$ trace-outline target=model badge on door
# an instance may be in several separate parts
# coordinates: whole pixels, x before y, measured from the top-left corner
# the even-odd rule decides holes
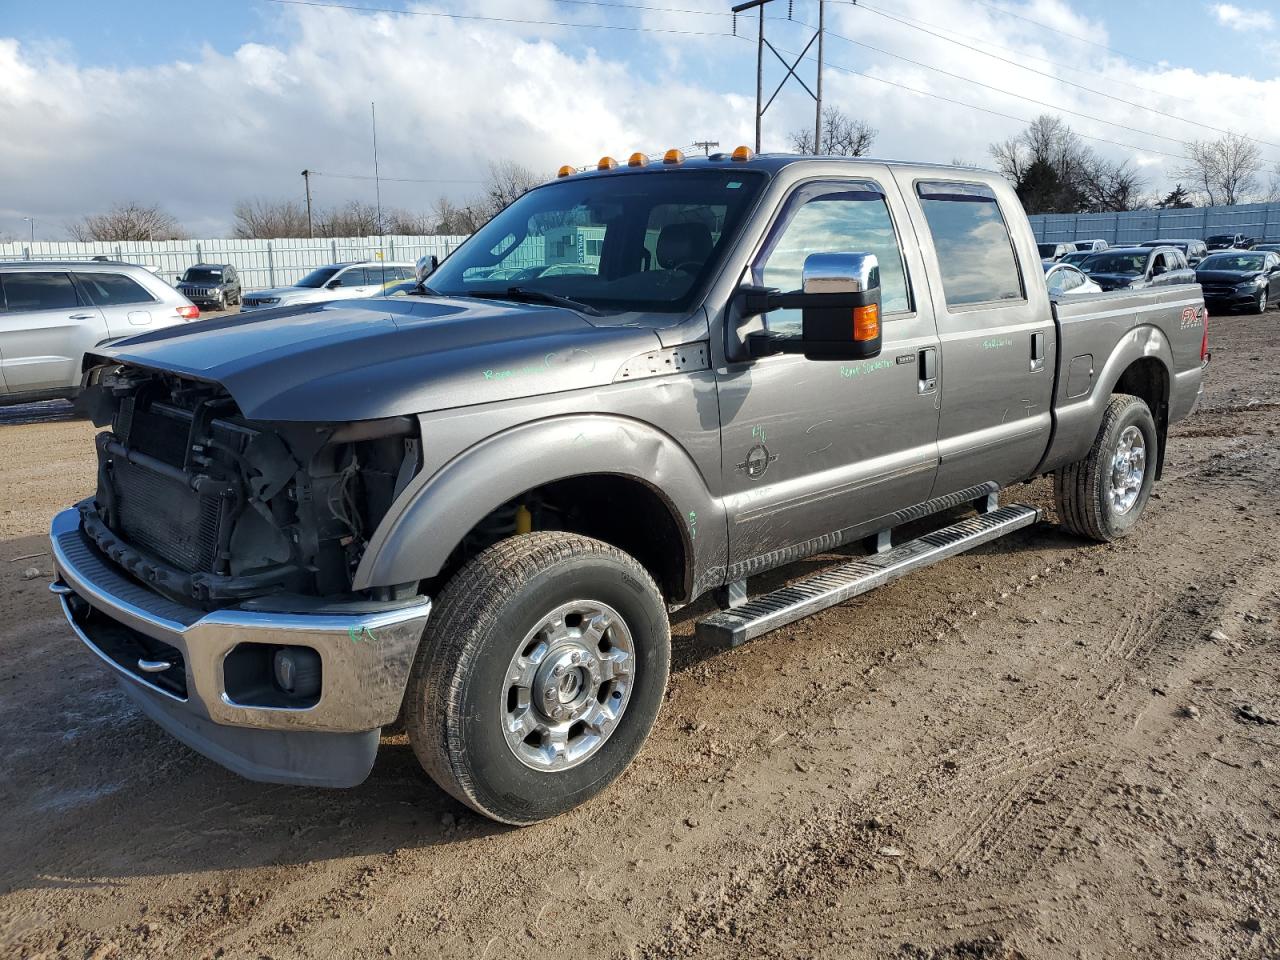
[[[769,465],[777,459],[777,455],[771,455],[766,447],[762,444],[758,444],[749,451],[745,460],[737,465],[737,469],[744,471],[750,479],[757,479],[765,473]]]

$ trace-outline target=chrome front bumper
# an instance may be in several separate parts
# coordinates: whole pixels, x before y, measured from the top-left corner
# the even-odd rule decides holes
[[[78,510],[69,508],[53,518],[50,535],[57,577],[51,585],[75,634],[114,672],[130,696],[165,729],[207,756],[253,779],[339,786],[361,782],[371,766],[380,727],[392,723],[399,711],[414,656],[430,612],[430,600],[422,596],[401,604],[344,604],[309,612],[285,613],[243,607],[207,612],[177,604],[125,576],[99,554],[81,530]],[[308,646],[320,655],[322,683],[318,701],[308,706],[266,706],[239,702],[228,693],[224,662],[237,645]],[[158,670],[165,657],[123,658],[118,647],[102,642],[104,636],[130,637],[129,631],[173,649],[177,655],[164,683]]]

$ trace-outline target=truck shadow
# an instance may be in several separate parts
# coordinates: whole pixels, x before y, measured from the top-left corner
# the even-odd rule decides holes
[[[572,829],[575,818],[590,815],[591,808],[521,832],[478,817],[436,786],[420,767],[404,734],[384,736],[374,770],[364,784],[349,790],[327,790],[254,783],[240,778],[174,741],[142,716],[91,656],[71,636],[52,597],[46,593],[48,557],[37,560],[42,576],[30,579],[26,562],[3,562],[42,550],[42,536],[0,542],[0,663],[0,754],[6,757],[6,775],[0,791],[6,814],[0,845],[0,890],[125,886],[129,878],[290,865],[476,841],[515,832],[535,843],[542,832]],[[724,651],[698,641],[694,629],[697,620],[716,608],[707,598],[680,613],[673,625],[673,672],[685,673]],[[1079,542],[1043,524],[983,547],[977,552],[1079,550]],[[753,595],[864,552],[857,545],[751,579]]]

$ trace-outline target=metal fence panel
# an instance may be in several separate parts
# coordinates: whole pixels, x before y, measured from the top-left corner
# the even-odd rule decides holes
[[[1070,242],[1089,239],[1103,239],[1112,244],[1125,244],[1157,239],[1201,239],[1214,234],[1241,234],[1271,242],[1280,242],[1280,203],[1195,208],[1146,210],[1098,214],[1050,214],[1034,215],[1029,218],[1038,242]]]
[[[348,260],[381,260],[411,263],[423,255],[434,254],[443,259],[467,237],[463,236],[388,236],[373,237],[255,240],[225,239],[86,243],[54,241],[0,243],[0,260],[89,260],[98,255],[154,268],[160,277],[171,283],[188,267],[199,262],[226,262],[237,266],[247,291],[292,284],[316,267]]]

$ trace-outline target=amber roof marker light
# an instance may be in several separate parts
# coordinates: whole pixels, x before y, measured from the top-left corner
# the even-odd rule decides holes
[[[746,145],[740,145],[734,149],[731,155],[732,160],[738,162],[744,162],[750,160],[754,155],[753,151]]]
[[[665,152],[662,163],[670,165],[680,164],[684,162],[685,158],[683,152],[678,149],[673,148]]]
[[[649,160],[648,156],[640,152],[635,152],[629,157],[627,165],[630,167],[642,167],[648,164]]]
[[[561,178],[569,176],[575,172],[575,168],[569,165],[562,165],[558,170],[556,177]]]
[[[616,160],[608,155],[600,159],[597,165],[597,170],[611,170],[616,169],[618,165]]]

